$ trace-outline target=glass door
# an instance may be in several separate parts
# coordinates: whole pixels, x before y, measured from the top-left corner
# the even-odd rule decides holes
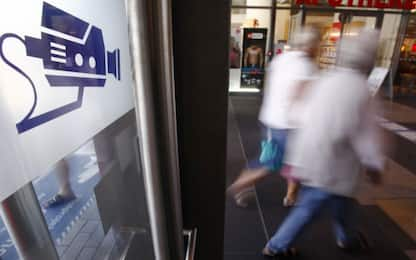
[[[337,52],[336,47],[338,40],[345,36],[353,36],[358,34],[362,30],[367,28],[372,29],[376,28],[380,29],[382,21],[382,16],[360,12],[330,12],[306,11],[305,16],[305,25],[310,25],[319,29],[321,33],[321,42],[317,59],[320,69],[327,69],[332,67],[335,65]]]
[[[89,0],[64,2],[35,0],[30,2],[17,0],[5,3],[0,11],[0,135],[4,145],[0,146],[0,260],[27,259],[155,259],[182,258],[183,250],[179,192],[177,175],[175,117],[174,110],[175,104],[168,82],[162,86],[163,117],[159,117],[160,128],[155,123],[156,111],[149,100],[153,100],[151,91],[157,83],[150,80],[151,71],[144,65],[151,62],[148,55],[151,37],[153,43],[165,40],[170,48],[167,28],[158,41],[156,35],[149,35],[144,4],[140,1]],[[163,167],[169,174],[169,184],[164,183],[164,194],[159,174]],[[165,147],[160,147],[155,137],[162,133],[168,138],[162,140]],[[165,68],[164,79],[169,77],[169,68]],[[171,61],[148,67],[165,65],[170,67]],[[167,198],[171,198],[173,202],[165,207]],[[143,35],[147,36],[148,42],[142,42]],[[157,24],[168,24],[158,19]],[[162,157],[158,151],[166,152]],[[165,48],[163,54],[170,52]]]

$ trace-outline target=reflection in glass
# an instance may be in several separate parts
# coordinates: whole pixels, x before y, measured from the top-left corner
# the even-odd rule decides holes
[[[79,257],[83,259],[103,259],[108,256],[117,257],[126,253],[129,246],[133,248],[138,245],[146,244],[147,252],[142,252],[138,255],[146,255],[147,259],[152,259],[153,255],[149,223],[145,201],[145,193],[139,165],[136,160],[136,138],[137,134],[134,111],[131,111],[101,131],[81,147],[56,163],[44,177],[38,178],[32,182],[51,236],[61,259],[75,259]],[[18,259],[18,255],[3,223],[0,223],[0,253],[1,259],[12,260]]]

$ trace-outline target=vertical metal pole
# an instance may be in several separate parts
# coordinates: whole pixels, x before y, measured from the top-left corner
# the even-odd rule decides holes
[[[147,18],[147,9],[144,1],[136,0],[131,0],[127,6],[128,12],[130,40],[130,45],[132,57],[133,72],[136,109],[137,127],[138,127],[140,154],[145,187],[147,205],[151,229],[153,246],[156,260],[167,260],[169,251],[167,239],[166,223],[164,218],[165,214],[163,206],[162,192],[160,188],[160,177],[159,164],[156,160],[158,153],[157,149],[155,124],[153,116],[154,114],[152,93],[151,66],[149,54],[150,54],[149,37],[147,30],[148,25]]]
[[[382,13],[378,14],[377,13],[375,17],[376,19],[375,29],[380,30],[381,30],[382,24],[383,24],[384,14]]]
[[[165,161],[165,165],[163,171],[162,185],[164,189],[165,207],[168,211],[166,216],[169,220],[167,228],[168,237],[170,248],[170,257],[173,259],[184,259],[184,239],[183,234],[182,211],[178,148],[178,143],[176,106],[174,76],[172,21],[172,7],[171,0],[153,0],[151,17],[153,22],[152,31],[152,43],[153,57],[152,61],[154,70],[153,74],[153,81],[157,90],[158,103],[156,105],[158,113],[154,116],[160,119],[157,123],[159,138],[159,144],[163,153],[159,154]]]
[[[139,135],[139,143],[142,169],[144,178],[147,204],[149,215],[154,251],[157,260],[178,259],[184,259],[184,251],[182,231],[182,212],[180,200],[179,171],[177,152],[175,98],[175,94],[173,82],[173,68],[171,38],[171,9],[169,0],[146,1],[142,0],[128,0],[128,6],[129,28],[133,70],[137,122]]]
[[[40,207],[36,194],[31,183],[29,183],[1,203],[1,215],[14,244],[21,259],[28,260],[41,260],[46,259],[50,260],[59,259],[58,255],[51,237]]]
[[[307,12],[306,13],[306,9],[304,5],[302,5],[301,8],[302,15],[301,18],[302,16],[301,25],[303,26],[305,25]]]
[[[268,50],[270,54],[270,55],[269,59],[271,60],[273,58],[274,54],[274,44],[275,32],[276,14],[276,6],[277,2],[276,0],[272,0],[271,16],[270,25],[270,36]]]

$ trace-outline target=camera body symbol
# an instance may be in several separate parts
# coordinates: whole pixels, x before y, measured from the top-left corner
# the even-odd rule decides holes
[[[4,62],[21,74],[30,82],[34,93],[34,100],[32,108],[29,112],[21,121],[16,124],[17,132],[22,133],[72,111],[82,106],[83,95],[85,87],[104,87],[106,82],[106,74],[112,74],[117,80],[121,80],[120,59],[120,50],[117,49],[111,52],[105,50],[103,34],[102,30],[50,4],[43,2],[42,25],[43,30],[40,39],[25,35],[24,39],[15,34],[9,33],[3,34],[0,38],[0,56]],[[8,38],[15,38],[21,41],[26,47],[26,55],[30,57],[42,59],[44,68],[45,76],[51,87],[74,87],[78,88],[78,95],[77,100],[73,102],[36,116],[32,116],[37,103],[37,97],[36,86],[29,76],[23,71],[7,59],[2,49],[3,41]]]

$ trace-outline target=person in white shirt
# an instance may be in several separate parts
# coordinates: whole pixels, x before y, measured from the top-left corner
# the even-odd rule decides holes
[[[267,75],[263,101],[259,116],[259,120],[262,124],[264,140],[271,140],[278,148],[279,152],[274,155],[270,160],[264,161],[257,159],[248,163],[248,169],[244,170],[236,181],[228,188],[228,192],[232,194],[238,206],[248,206],[244,200],[244,191],[249,187],[272,172],[277,172],[281,167],[287,137],[290,131],[298,127],[289,117],[289,112],[295,102],[300,98],[302,93],[311,79],[315,76],[317,69],[313,60],[317,52],[320,40],[319,32],[313,28],[309,27],[304,27],[295,36],[291,44],[292,50],[277,56],[270,62]],[[289,185],[288,192],[284,200],[284,205],[290,205],[295,202],[296,188],[297,186],[295,182],[289,180]]]
[[[376,129],[374,117],[371,107],[371,102],[367,78],[374,64],[377,46],[378,31],[366,31],[355,37],[345,37],[341,40],[338,51],[338,59],[336,68],[324,75],[312,85],[301,116],[302,128],[292,135],[286,156],[285,162],[293,167],[291,175],[299,180],[302,185],[297,206],[293,209],[263,250],[263,254],[269,256],[290,256],[296,252],[291,248],[293,242],[309,222],[326,206],[331,209],[334,221],[334,228],[337,244],[340,248],[349,249],[365,249],[368,245],[363,235],[357,231],[350,217],[353,194],[363,165],[367,167],[367,174],[375,184],[381,181],[379,173],[383,166],[383,159],[380,139]]]

